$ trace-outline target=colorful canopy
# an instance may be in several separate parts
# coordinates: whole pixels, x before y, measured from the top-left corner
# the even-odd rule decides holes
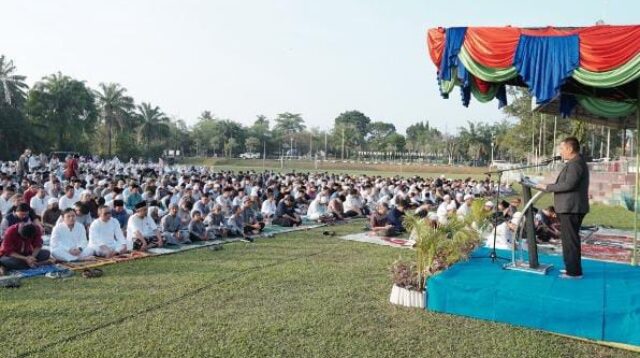
[[[471,96],[482,103],[497,98],[501,106],[506,104],[505,84],[528,87],[538,105],[546,105],[555,100],[557,109],[563,116],[568,116],[578,109],[587,111],[597,117],[610,118],[624,118],[636,111],[638,98],[638,84],[640,76],[640,25],[628,26],[599,25],[585,28],[555,28],[551,27],[530,29],[511,27],[471,27],[437,28],[428,31],[427,40],[430,57],[438,69],[438,77],[441,94],[446,98],[456,85],[461,87],[463,105],[468,106]]]

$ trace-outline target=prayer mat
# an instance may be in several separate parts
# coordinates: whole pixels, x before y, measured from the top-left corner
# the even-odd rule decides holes
[[[360,242],[380,245],[385,246],[389,246],[399,248],[404,248],[411,249],[414,243],[414,242],[404,238],[400,237],[382,237],[374,235],[371,231],[361,233],[346,235],[338,238],[345,240]]]

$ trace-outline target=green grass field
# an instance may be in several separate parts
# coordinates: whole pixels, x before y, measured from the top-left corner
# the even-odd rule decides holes
[[[244,171],[253,170],[257,171],[270,170],[277,172],[290,172],[294,170],[298,172],[327,172],[356,175],[363,174],[373,176],[391,177],[396,175],[405,177],[416,176],[428,177],[443,174],[450,178],[470,178],[481,179],[486,177],[483,173],[489,170],[485,167],[471,167],[434,165],[411,163],[379,164],[356,162],[329,161],[325,162],[319,162],[316,170],[316,162],[308,160],[285,160],[282,164],[279,160],[269,159],[264,161],[260,160],[226,159],[222,158],[185,158],[178,164],[214,167],[215,170],[223,170]]]
[[[260,240],[254,244],[237,243],[226,245],[222,252],[204,249],[107,266],[103,278],[88,280],[77,275],[64,281],[39,278],[24,281],[20,289],[0,289],[0,333],[0,357],[260,357],[264,356],[303,357],[496,357],[632,357],[632,353],[537,331],[424,311],[393,306],[388,301],[391,285],[388,268],[396,258],[412,256],[411,251],[350,242],[324,236],[319,229]],[[338,235],[361,230],[362,223],[334,227]]]

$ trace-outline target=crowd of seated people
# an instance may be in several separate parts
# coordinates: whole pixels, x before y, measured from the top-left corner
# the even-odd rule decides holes
[[[403,177],[388,178],[380,176],[321,173],[292,173],[215,171],[207,167],[167,166],[161,162],[122,162],[116,158],[105,160],[89,157],[72,156],[65,158],[39,156],[32,166],[22,165],[34,155],[26,150],[19,161],[0,163],[0,266],[3,270],[34,266],[55,261],[79,261],[125,254],[137,250],[211,240],[222,237],[236,237],[250,241],[268,225],[295,227],[306,223],[331,223],[354,217],[369,217],[372,230],[379,235],[393,235],[403,232],[403,216],[408,211],[443,222],[455,215],[467,216],[472,198],[488,196],[503,188],[488,180]],[[48,238],[49,250],[45,250],[43,237]]]

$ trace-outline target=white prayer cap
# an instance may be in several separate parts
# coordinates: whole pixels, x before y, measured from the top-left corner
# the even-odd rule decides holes
[[[49,205],[57,204],[58,203],[58,199],[54,198],[50,198],[47,203]]]
[[[446,200],[450,200],[451,199],[450,194],[449,196],[448,194],[444,196],[443,199]]]
[[[490,207],[490,208],[494,207],[494,203],[490,201],[486,201],[484,205],[486,207]]]
[[[474,197],[473,195],[469,194],[465,195],[464,198],[465,202],[466,200],[473,199]]]

